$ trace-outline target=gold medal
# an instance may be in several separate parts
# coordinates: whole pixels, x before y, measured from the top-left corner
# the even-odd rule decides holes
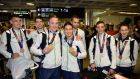
[[[69,47],[69,51],[70,53],[74,51],[73,47]]]
[[[119,59],[122,59],[122,56],[120,54]]]
[[[20,50],[21,53],[24,53],[24,49],[22,47]]]

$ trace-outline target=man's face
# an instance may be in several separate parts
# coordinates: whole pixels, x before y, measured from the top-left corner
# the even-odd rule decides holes
[[[35,23],[35,27],[38,29],[42,29],[44,25],[44,23],[42,19],[36,19]]]
[[[97,32],[99,33],[103,33],[105,31],[105,27],[104,23],[101,23],[97,25],[96,28]]]
[[[67,37],[71,37],[73,34],[73,29],[71,25],[66,25],[64,29],[65,36]]]
[[[59,27],[59,22],[58,18],[54,17],[52,18],[50,18],[48,25],[49,23],[49,29],[51,29],[53,31],[57,31]]]
[[[13,17],[10,21],[10,22],[12,26],[13,27],[18,29],[21,28],[22,25],[21,18],[17,17]]]
[[[80,18],[73,18],[72,21],[72,25],[75,27],[73,28],[78,28],[80,24],[79,19]]]

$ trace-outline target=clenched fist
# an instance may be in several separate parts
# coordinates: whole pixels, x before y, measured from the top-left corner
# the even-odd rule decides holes
[[[15,59],[19,57],[20,56],[19,53],[13,53],[12,55],[12,59]]]
[[[43,53],[46,54],[47,54],[51,51],[53,50],[53,45],[51,43],[50,46],[49,44],[47,48],[46,46],[43,50]]]
[[[71,48],[70,46],[69,51],[73,56],[77,57],[78,53],[77,53],[72,46]]]

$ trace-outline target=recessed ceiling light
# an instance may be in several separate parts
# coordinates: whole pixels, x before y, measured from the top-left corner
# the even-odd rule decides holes
[[[134,3],[129,5],[131,7],[135,7],[139,5]]]
[[[0,3],[0,5],[5,5],[2,3]]]
[[[26,3],[26,5],[32,6],[36,5],[33,3]]]

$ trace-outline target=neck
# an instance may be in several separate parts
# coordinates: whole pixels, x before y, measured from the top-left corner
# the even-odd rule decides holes
[[[37,29],[39,32],[43,30],[43,28],[37,28]]]
[[[13,27],[14,30],[20,30],[20,28]]]
[[[77,30],[79,28],[74,28],[74,30]]]
[[[102,33],[98,33],[99,35],[100,36],[105,33],[103,31]]]
[[[72,35],[73,36],[69,36],[65,37],[68,39],[66,40],[69,40],[74,36]]]
[[[49,32],[50,31],[54,33],[57,31],[52,30],[54,29],[49,28]]]
[[[124,39],[128,36],[122,36],[122,39]]]

